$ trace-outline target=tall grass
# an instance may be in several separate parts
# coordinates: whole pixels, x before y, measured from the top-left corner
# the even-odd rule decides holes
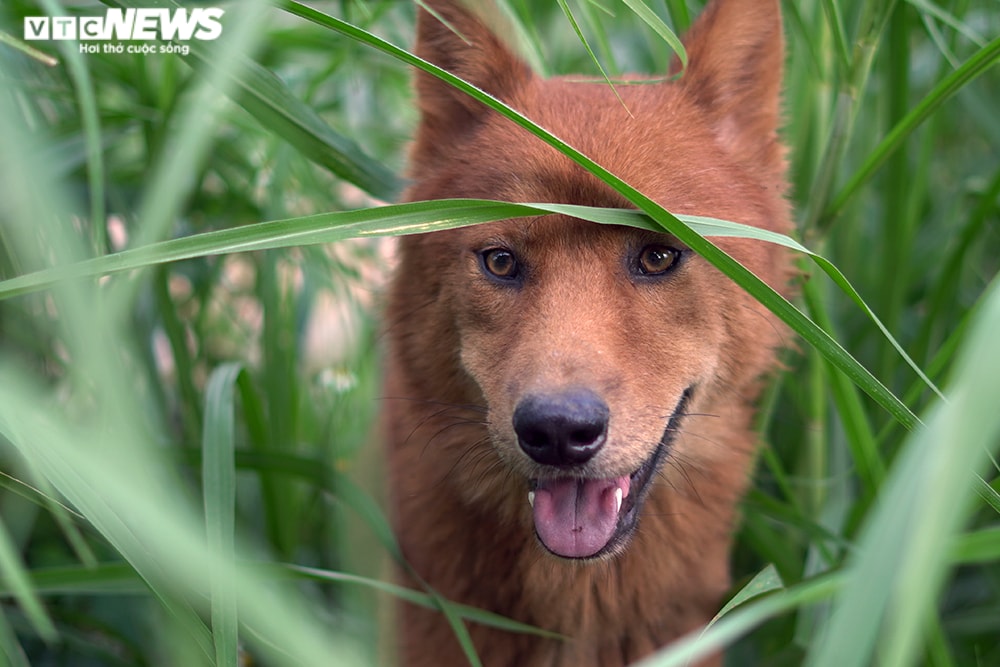
[[[380,564],[399,556],[378,504],[377,440],[370,429],[379,404],[374,308],[387,257],[378,237],[516,215],[519,209],[481,202],[378,207],[398,195],[405,143],[416,120],[408,83],[411,73],[412,6],[401,2],[228,3],[223,38],[180,55],[81,54],[74,42],[21,42],[23,16],[103,13],[105,4],[11,1],[0,6],[0,592],[0,654],[8,664],[100,665],[295,664],[373,664],[392,641],[376,604],[400,595],[458,618],[504,625],[505,620],[392,586]],[[713,249],[711,235],[735,231],[663,212],[595,165],[587,165],[650,216],[627,224],[661,224],[674,231],[792,323],[803,337],[768,396],[760,421],[766,440],[734,555],[735,597],[712,627],[648,661],[671,666],[724,644],[733,665],[987,665],[1000,663],[1000,352],[1000,290],[995,279],[1000,261],[1000,11],[993,0],[784,2],[788,48],[785,112],[800,241],[833,264],[834,281],[803,255],[800,302],[783,305]],[[591,2],[506,4],[527,58],[548,73],[662,72],[672,54],[669,29],[680,32],[701,9],[698,2]],[[108,0],[115,7],[174,6],[165,0]],[[578,214],[603,222],[623,219],[592,209]],[[546,133],[514,115],[527,132]]]

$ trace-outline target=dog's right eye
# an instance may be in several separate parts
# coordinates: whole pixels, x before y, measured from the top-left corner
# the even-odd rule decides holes
[[[480,264],[485,273],[493,277],[504,280],[513,280],[517,278],[519,273],[519,264],[516,257],[510,250],[503,248],[493,248],[482,251],[479,256],[480,258]]]

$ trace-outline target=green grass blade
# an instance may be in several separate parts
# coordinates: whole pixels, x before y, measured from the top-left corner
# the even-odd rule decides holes
[[[50,508],[53,506],[59,506],[64,512],[72,515],[79,519],[83,519],[84,517],[49,494],[39,489],[0,470],[0,488],[15,494],[31,502],[43,507]]]
[[[287,564],[286,568],[293,573],[316,580],[355,584],[369,587],[428,609],[438,609],[435,599],[432,595],[387,582],[351,574]],[[565,639],[562,635],[524,624],[488,611],[465,605],[450,603],[453,609],[459,617],[487,626],[522,634],[529,634],[554,639]]]
[[[624,0],[625,4],[661,38],[677,55],[682,67],[680,75],[686,70],[688,63],[688,57],[684,46],[677,34],[673,31],[642,0]]]
[[[617,79],[621,77],[621,71],[616,61],[611,43],[611,37],[608,31],[608,16],[614,16],[610,9],[592,0],[587,0],[579,4],[579,8],[583,15],[583,20],[597,45],[597,49],[604,61],[608,63],[608,67]]]
[[[429,202],[414,202],[371,209],[318,214],[299,218],[266,222],[174,239],[17,277],[0,282],[0,300],[48,288],[61,281],[100,276],[145,268],[162,264],[212,255],[275,249],[332,242],[354,238],[425,233],[503,219],[554,213],[563,213],[602,223],[636,225],[659,230],[633,211],[549,204],[513,204],[483,200],[438,200]],[[762,236],[763,230],[698,217],[684,216],[690,225],[704,235],[733,235],[777,241],[787,238],[780,235]]]
[[[783,589],[784,584],[779,573],[773,564],[769,564],[755,575],[752,579],[731,598],[713,618],[705,628],[709,628],[721,618],[743,604],[763,594]]]
[[[149,590],[133,568],[126,563],[102,563],[92,566],[75,566],[44,568],[37,568],[30,571],[31,584],[35,591],[42,596],[76,595],[85,594],[108,595],[139,594],[148,595]],[[0,598],[12,596],[11,587],[0,581]]]
[[[867,157],[848,182],[832,200],[824,213],[827,218],[835,217],[856,193],[919,126],[932,114],[965,86],[1000,60],[1000,36],[979,50],[960,67],[939,82],[905,117],[901,119]]]
[[[566,0],[557,0],[558,4],[573,28],[579,40],[584,47],[592,61],[597,67],[604,80],[618,99],[619,103],[627,110],[625,103],[621,98],[616,88],[607,74],[582,31]]]
[[[850,580],[836,602],[829,623],[811,651],[806,664],[812,667],[859,667],[870,664],[909,665],[921,646],[921,635],[948,566],[949,547],[966,514],[975,486],[974,472],[986,461],[986,452],[997,444],[1000,433],[1000,414],[996,411],[995,380],[1000,374],[1000,356],[994,354],[996,330],[1000,330],[1000,280],[993,280],[960,358],[948,392],[948,402],[937,403],[922,429],[914,432],[885,486],[877,506],[865,524],[849,567]]]
[[[977,477],[976,486],[977,493],[986,504],[1000,515],[1000,492],[980,477]]]
[[[84,517],[57,499],[54,491],[45,479],[40,479],[36,482],[40,488],[36,488],[0,470],[0,487],[18,495],[44,508],[53,516],[64,536],[71,546],[77,557],[84,563],[91,566],[96,565],[97,559],[74,520],[84,519]]]
[[[4,522],[0,519],[0,576],[0,580],[6,581],[13,596],[17,601],[29,620],[33,628],[37,634],[48,642],[57,638],[57,632],[32,585],[23,563],[18,555],[18,550]]]
[[[31,663],[20,644],[16,635],[7,620],[2,608],[0,608],[0,665],[7,667],[31,667]]]
[[[952,564],[970,564],[974,563],[987,564],[1000,561],[1000,527],[991,527],[965,534],[958,537],[951,546],[949,560]]]
[[[105,220],[105,172],[100,124],[93,81],[76,41],[57,41],[75,89],[86,147],[93,253],[102,254],[107,246]],[[41,5],[49,16],[63,16],[67,14],[61,3],[53,0],[42,0]]]
[[[851,60],[843,19],[838,2],[835,0],[822,0],[822,6],[834,43],[836,52],[839,62],[839,66],[845,71],[849,69]]]
[[[209,378],[205,394],[205,419],[202,445],[203,455],[203,485],[205,520],[209,547],[218,557],[220,566],[225,569],[231,569],[235,560],[235,518],[236,480],[234,432],[235,386],[242,369],[240,363],[227,363],[215,369]],[[211,607],[212,629],[217,667],[236,667],[238,663],[238,621],[235,595],[223,585],[224,576],[212,576]]]
[[[668,647],[637,663],[633,667],[687,667],[723,648],[736,639],[764,622],[794,609],[826,600],[844,586],[844,576],[839,573],[832,573],[780,590],[734,609],[711,627],[700,633],[690,633]]]
[[[993,174],[990,181],[979,196],[979,200],[956,235],[957,239],[944,257],[940,274],[927,298],[927,317],[930,322],[945,319],[948,308],[954,301],[954,286],[960,284],[963,271],[967,269],[968,258],[972,255],[976,242],[989,235],[984,233],[989,220],[997,214],[1000,198],[1000,167]],[[932,328],[928,325],[921,334],[915,347],[918,351],[927,349],[932,333]],[[956,332],[963,328],[961,321],[955,328]]]
[[[435,598],[436,608],[440,611],[452,629],[452,633],[458,642],[467,660],[472,667],[482,667],[482,662],[479,658],[467,628],[464,622],[451,603],[447,602],[440,598]]]
[[[675,27],[677,32],[682,34],[687,31],[692,22],[691,15],[686,2],[683,0],[665,0],[665,4],[667,8],[669,15]]]
[[[296,329],[294,314],[288,306],[287,292],[278,278],[278,267],[281,257],[278,253],[268,253],[259,257],[255,263],[258,276],[255,282],[255,296],[262,309],[261,349],[262,359],[260,371],[261,380],[267,390],[262,397],[265,414],[269,415],[265,439],[261,443],[265,451],[279,452],[298,441],[294,416],[297,412],[299,389],[295,382],[294,369],[299,356],[297,338],[288,334]],[[264,522],[268,542],[272,545],[278,558],[289,560],[295,549],[296,537],[286,517],[299,515],[299,497],[295,488],[282,482],[269,471],[260,471],[259,481],[263,498]]]
[[[153,294],[162,313],[161,326],[170,347],[170,351],[175,369],[177,386],[184,408],[178,418],[182,426],[184,436],[193,442],[199,437],[203,421],[203,412],[194,376],[193,362],[189,348],[188,334],[175,308],[169,289],[170,271],[161,265],[152,275]]]
[[[8,46],[45,65],[51,67],[55,66],[59,64],[59,60],[50,55],[31,46],[25,42],[15,37],[4,31],[0,30],[0,45]]]
[[[879,46],[885,24],[891,14],[891,2],[870,0],[862,3],[857,35],[852,44],[851,55],[847,64],[840,58],[839,76],[844,78],[832,100],[832,114],[819,161],[810,183],[810,193],[803,203],[800,228],[804,233],[825,232],[832,221],[832,217],[824,217],[843,162],[855,130],[855,124]],[[825,7],[831,26],[833,33],[844,33],[840,21],[837,4],[831,1]],[[834,39],[847,39],[842,36]]]
[[[927,0],[905,0],[910,4],[917,8],[921,14],[933,17],[942,23],[952,28],[957,32],[968,38],[971,42],[980,47],[984,47],[987,41],[980,33],[967,23],[962,21],[951,13]]]
[[[879,452],[877,441],[855,385],[851,384],[836,368],[829,368],[830,392],[838,409],[841,423],[846,432],[848,443],[867,498],[873,498],[885,476],[885,465]],[[807,281],[803,287],[803,297],[810,313],[816,322],[830,333],[834,331],[832,322],[824,309],[824,302],[814,281]]]

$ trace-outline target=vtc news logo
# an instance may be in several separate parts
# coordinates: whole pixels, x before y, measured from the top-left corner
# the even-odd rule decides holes
[[[189,41],[193,39],[204,41],[215,40],[221,35],[223,27],[221,20],[224,10],[220,8],[168,9],[152,8],[106,9],[105,16],[32,16],[24,18],[24,40],[76,40],[81,42],[80,51],[84,53],[96,53],[100,51],[99,45],[85,42],[146,42],[138,44],[109,44],[103,44],[103,53],[189,53],[188,45],[170,43]],[[157,45],[147,43],[155,40],[167,42]]]

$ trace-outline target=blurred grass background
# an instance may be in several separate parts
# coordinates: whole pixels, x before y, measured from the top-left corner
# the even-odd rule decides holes
[[[377,238],[165,261],[154,248],[151,268],[24,289],[16,277],[162,241],[230,229],[237,244],[253,223],[371,207],[398,195],[408,138],[416,121],[406,66],[373,48],[372,40],[338,33],[295,4],[227,3],[225,38],[180,55],[80,54],[74,43],[20,43],[23,16],[103,13],[106,6],[174,6],[166,2],[5,2],[0,7],[0,580],[0,659],[20,665],[375,664],[391,640],[380,620],[373,579],[384,581],[393,546],[373,501],[378,495],[377,439],[371,430],[378,407],[377,304],[390,253]],[[800,240],[839,267],[918,365],[950,398],[938,401],[851,299],[804,262],[800,306],[928,424],[910,432],[806,344],[787,354],[788,372],[775,382],[760,420],[767,439],[733,559],[740,600],[756,591],[742,585],[763,570],[770,595],[747,603],[695,642],[693,651],[752,627],[729,650],[735,665],[1000,665],[1000,472],[998,446],[1000,291],[987,289],[1000,267],[1000,10],[995,0],[827,0],[784,3],[788,52],[786,114]],[[661,36],[621,2],[567,2],[606,74],[664,71],[672,52]],[[512,0],[504,5],[525,56],[544,72],[601,75],[559,5]],[[311,7],[405,47],[412,42],[414,8],[409,2],[310,2]],[[700,2],[650,0],[645,3],[678,33],[699,13]],[[681,652],[661,655],[658,664],[683,664]]]

